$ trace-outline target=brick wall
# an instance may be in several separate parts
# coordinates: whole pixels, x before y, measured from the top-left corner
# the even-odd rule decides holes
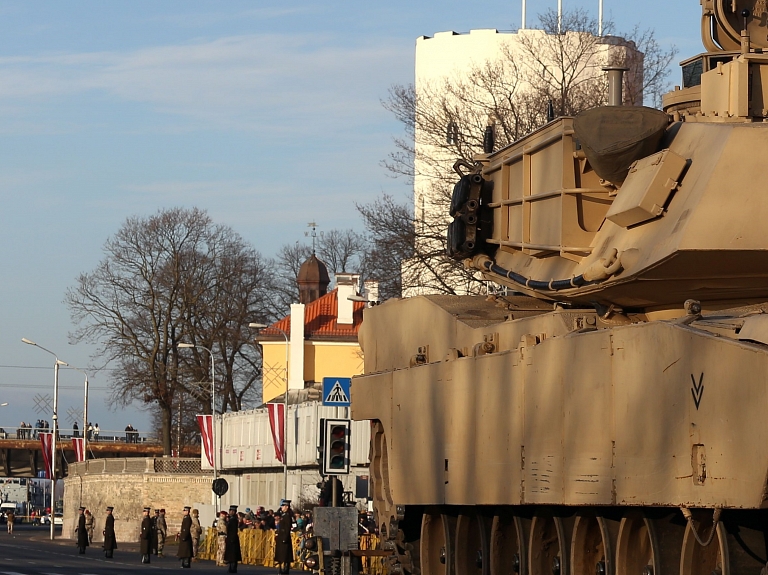
[[[102,531],[104,526],[107,506],[114,506],[115,528],[118,543],[138,540],[143,507],[149,506],[153,509],[165,508],[169,534],[175,535],[181,524],[183,506],[211,501],[211,473],[190,474],[153,472],[150,458],[144,471],[100,472],[91,472],[80,464],[70,465],[70,473],[64,480],[64,523],[62,529],[62,538],[73,538],[80,505],[85,506],[94,516],[94,543],[103,541]],[[132,460],[131,468],[136,469],[139,461]]]

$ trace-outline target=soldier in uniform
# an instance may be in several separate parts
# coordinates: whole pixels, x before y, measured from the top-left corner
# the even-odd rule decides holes
[[[105,521],[105,526],[103,532],[104,540],[103,547],[106,558],[113,558],[113,552],[117,547],[114,525],[113,507],[110,506],[106,508],[107,515]]]
[[[194,556],[191,530],[192,524],[192,519],[190,516],[190,506],[185,506],[183,510],[183,517],[179,534],[179,544],[177,553],[177,557],[181,559],[182,564],[182,568],[191,568],[191,558]]]
[[[88,535],[89,544],[93,542],[94,524],[94,517],[92,513],[87,509],[84,514],[86,521],[86,528]]]
[[[141,524],[140,539],[140,551],[142,558],[142,563],[149,564],[150,560],[151,534],[152,530],[150,514],[151,508],[146,506],[143,510],[143,516]]]
[[[239,519],[237,515],[237,505],[231,505],[229,509],[229,516],[226,528],[226,537],[224,559],[228,566],[228,573],[237,573],[237,563],[242,560],[241,550],[239,536]]]
[[[293,549],[291,536],[292,522],[292,513],[290,509],[290,500],[281,500],[280,509],[282,514],[275,538],[275,548],[274,559],[278,566],[278,573],[285,574],[289,573],[291,563],[293,562]]]
[[[166,539],[167,535],[167,525],[165,517],[165,509],[160,509],[159,516],[157,520],[157,548],[159,557],[164,557],[163,552]]]
[[[227,511],[221,510],[214,526],[217,533],[217,545],[216,562],[217,566],[223,566],[227,565],[224,558],[226,547],[227,526],[228,516]]]
[[[76,529],[77,539],[77,544],[80,554],[85,554],[85,548],[89,545],[88,534],[85,515],[84,516],[85,507],[80,507],[79,510],[78,525]]]
[[[157,521],[159,517],[159,509],[155,509],[153,518],[151,518],[152,522],[151,547],[151,553],[158,556],[158,544],[157,525]]]

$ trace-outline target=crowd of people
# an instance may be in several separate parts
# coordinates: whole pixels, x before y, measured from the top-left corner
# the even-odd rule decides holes
[[[90,422],[88,422],[85,435],[86,435],[88,441],[99,441],[100,429],[98,422],[95,425]],[[72,437],[76,438],[80,437],[80,430],[77,422],[73,422]]]
[[[238,512],[238,506],[232,505],[228,511],[222,510],[215,519],[212,526],[217,537],[216,562],[218,566],[228,566],[228,573],[237,573],[237,563],[242,561],[239,534],[241,530],[250,529],[275,530],[275,546],[274,557],[279,573],[285,575],[294,561],[292,534],[300,533],[304,540],[313,535],[313,515],[311,511],[292,510],[290,501],[283,499],[277,512],[260,506],[254,511],[247,507],[244,512]],[[139,536],[141,562],[149,565],[152,555],[163,557],[168,531],[165,509],[155,509],[153,516],[151,507],[144,507]],[[190,568],[192,560],[196,562],[203,529],[199,519],[199,510],[184,506],[181,527],[175,537],[178,544],[176,557],[180,559],[182,568]],[[80,507],[77,527],[75,531],[79,551],[82,555],[93,541],[94,517],[85,507]],[[103,550],[106,558],[112,558],[117,545],[114,528],[113,507],[106,507]],[[375,533],[375,525],[370,514],[359,514],[358,531],[360,535]],[[307,553],[302,542],[302,552]]]
[[[291,527],[290,532],[311,533],[313,529],[313,515],[311,511],[303,511],[291,509],[284,513],[281,508],[276,511],[266,509],[262,506],[258,506],[254,511],[247,507],[244,512],[238,512],[237,517],[239,530],[247,529],[278,530],[282,521],[290,521]],[[358,535],[377,534],[377,528],[372,513],[360,513],[358,517]]]
[[[22,421],[17,429],[17,439],[30,439],[37,438],[39,433],[44,433],[49,432],[51,428],[49,422],[41,419],[40,419],[35,422],[34,429],[31,424]]]

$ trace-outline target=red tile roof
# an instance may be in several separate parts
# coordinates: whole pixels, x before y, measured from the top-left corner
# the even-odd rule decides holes
[[[337,290],[334,290],[305,306],[305,318],[304,335],[306,339],[319,339],[349,341],[357,341],[357,336],[362,320],[365,302],[351,302],[353,306],[353,324],[338,324],[336,320],[337,314]],[[291,320],[289,315],[261,330],[259,335],[263,339],[278,340],[283,338],[278,329],[283,331],[290,336]]]

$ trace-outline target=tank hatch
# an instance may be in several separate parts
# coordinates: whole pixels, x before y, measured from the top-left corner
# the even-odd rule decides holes
[[[590,109],[579,114],[574,121],[574,129],[592,169],[602,178],[619,187],[623,183],[632,163],[657,151],[659,143],[669,123],[669,116],[662,111],[645,107],[609,106]]]
[[[768,48],[768,10],[765,0],[701,0],[702,10],[702,40],[704,45],[709,52],[742,50],[742,40],[746,39],[750,50],[759,50]]]

